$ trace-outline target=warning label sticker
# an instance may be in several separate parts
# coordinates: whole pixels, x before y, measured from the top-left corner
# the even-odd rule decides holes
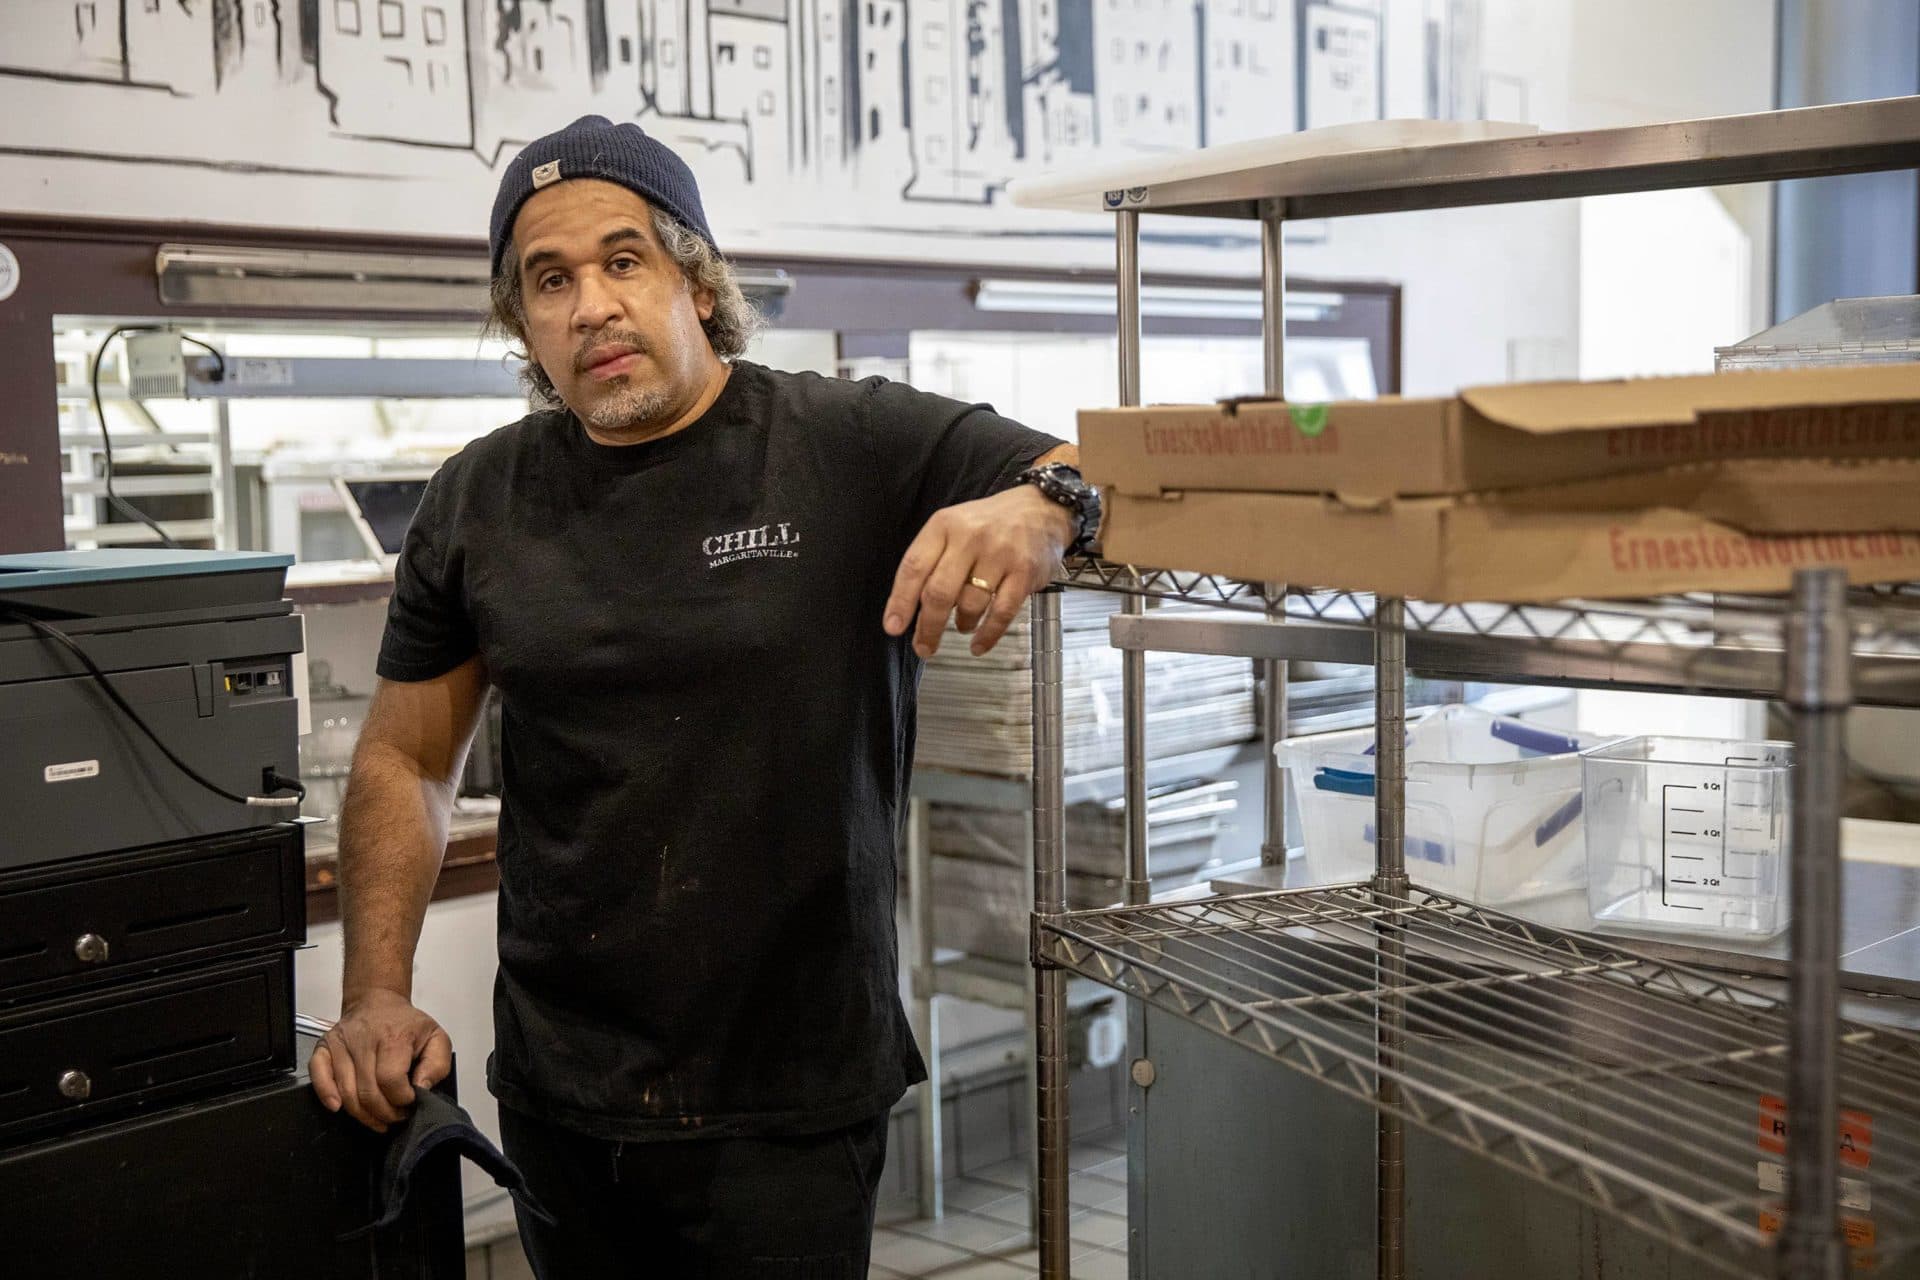
[[[1862,1111],[1842,1109],[1840,1113],[1840,1160],[1852,1168],[1865,1169],[1871,1166],[1873,1123],[1871,1115]],[[1758,1122],[1758,1144],[1761,1151],[1778,1155],[1785,1154],[1787,1134],[1787,1111],[1785,1099],[1772,1095],[1764,1095],[1759,1099]]]
[[[1876,1243],[1876,1228],[1871,1218],[1842,1217],[1842,1227],[1848,1246],[1855,1250],[1869,1249]],[[1784,1205],[1777,1204],[1761,1208],[1757,1226],[1770,1239],[1778,1234],[1784,1222],[1785,1212]],[[1871,1269],[1874,1261],[1870,1258],[1855,1258],[1856,1269]]]
[[[1878,1235],[1872,1217],[1872,1190],[1867,1178],[1842,1176],[1840,1182],[1841,1227],[1852,1255],[1852,1267],[1857,1272],[1876,1271],[1878,1259],[1872,1252]],[[1844,1109],[1839,1112],[1838,1156],[1843,1167],[1858,1171],[1871,1168],[1874,1124],[1870,1113]],[[1786,1100],[1775,1095],[1762,1095],[1758,1101],[1756,1142],[1762,1154],[1784,1156],[1787,1150],[1788,1128]],[[1786,1195],[1787,1170],[1783,1162],[1761,1159],[1756,1164],[1757,1188],[1770,1197]],[[1757,1226],[1770,1239],[1778,1234],[1786,1217],[1783,1200],[1760,1205]]]
[[[1872,1208],[1871,1185],[1863,1179],[1842,1177],[1840,1181],[1839,1196],[1841,1208],[1869,1213]],[[1762,1160],[1757,1165],[1757,1184],[1760,1191],[1780,1195],[1786,1194],[1786,1167],[1778,1162]]]

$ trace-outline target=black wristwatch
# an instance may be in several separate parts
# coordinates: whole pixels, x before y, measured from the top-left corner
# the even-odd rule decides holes
[[[1102,507],[1099,491],[1086,483],[1078,469],[1066,463],[1055,462],[1027,469],[1016,477],[1015,484],[1030,484],[1038,488],[1045,497],[1073,512],[1078,522],[1078,532],[1065,552],[1069,556],[1085,554],[1099,536]]]

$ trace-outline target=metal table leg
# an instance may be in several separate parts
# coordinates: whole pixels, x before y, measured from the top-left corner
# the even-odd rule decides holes
[[[1384,906],[1406,900],[1410,888],[1404,858],[1405,779],[1405,655],[1404,600],[1383,597],[1376,602],[1375,623],[1376,669],[1376,804],[1377,862],[1372,891]],[[1382,1108],[1377,1117],[1377,1274],[1380,1280],[1399,1280],[1404,1275],[1405,1139],[1398,1084],[1383,1074],[1377,1078],[1377,1094]],[[1404,939],[1397,925],[1384,919],[1378,927],[1380,984],[1386,991],[1405,984],[1406,968]],[[1397,1002],[1382,1001],[1377,1027],[1378,1061],[1383,1070],[1398,1067],[1403,1048],[1405,1011]]]
[[[1284,782],[1273,748],[1286,737],[1288,666],[1286,660],[1268,659],[1259,664],[1266,695],[1262,710],[1262,775],[1265,781],[1262,864],[1281,867],[1283,885],[1287,859]],[[1263,354],[1265,390],[1269,396],[1285,398],[1284,367],[1285,330],[1283,240],[1283,220],[1277,212],[1264,212],[1261,219]],[[1284,623],[1284,586],[1268,583],[1270,621]]]
[[[1844,572],[1835,568],[1796,572],[1786,658],[1786,698],[1793,711],[1795,741],[1790,852],[1791,922],[1789,987],[1787,1209],[1777,1255],[1782,1280],[1842,1280],[1848,1269],[1848,1252],[1838,1215],[1839,1118],[1837,1064],[1840,897],[1839,822],[1846,775],[1845,716],[1851,701],[1851,635],[1846,608]]]
[[[920,1218],[938,1220],[943,1216],[943,1143],[940,1086],[942,1067],[934,981],[934,956],[931,858],[926,801],[911,797],[908,807],[907,833],[908,907],[913,955],[909,970],[910,1008],[913,1030],[926,1060],[928,1079],[917,1088],[917,1199]]]
[[[1128,905],[1144,904],[1151,899],[1149,847],[1147,834],[1146,653],[1137,649],[1122,651],[1122,704],[1126,874],[1123,894]],[[1117,215],[1116,249],[1119,405],[1138,405],[1141,400],[1141,352],[1143,333],[1140,308],[1139,215],[1124,213]],[[1136,1065],[1130,1070],[1128,1085],[1128,1189],[1130,1274],[1138,1278],[1144,1266],[1143,1249],[1139,1246],[1146,1217],[1145,1150],[1145,1112],[1150,1074]],[[1137,1001],[1128,1000],[1126,1009],[1128,1050],[1147,1062],[1146,1009]],[[1145,598],[1129,594],[1121,606],[1127,614],[1145,614]],[[1129,586],[1139,587],[1138,573],[1131,575]]]
[[[1067,1060],[1066,1037],[1066,973],[1055,966],[1037,966],[1035,1007],[1036,1131],[1040,1276],[1045,1280],[1068,1280],[1070,1267]],[[1060,596],[1050,589],[1035,596],[1032,603],[1033,765],[1034,909],[1037,918],[1065,912]]]
[[[1147,847],[1145,710],[1146,690],[1146,653],[1137,649],[1122,651],[1124,796],[1126,825],[1125,848],[1126,860],[1125,901],[1134,906],[1150,900]],[[1118,214],[1117,273],[1119,404],[1126,407],[1141,402],[1141,328],[1138,214]],[[1129,593],[1122,601],[1123,612],[1138,616],[1146,611],[1144,597]],[[1137,588],[1140,582],[1136,573],[1128,584]]]
[[[1040,1076],[1038,1062],[1033,1049],[1038,1043],[1037,1009],[1039,994],[1037,970],[1030,969],[1027,974],[1027,996],[1023,1013],[1023,1023],[1029,1052],[1025,1054],[1024,1072],[1028,1098],[1037,1098],[1040,1088]],[[1039,1243],[1040,1189],[1038,1123],[1031,1127],[1026,1148],[1028,1231],[1028,1246],[1037,1248]],[[1030,822],[1023,844],[1025,881],[1032,884],[1036,868],[1034,830]]]

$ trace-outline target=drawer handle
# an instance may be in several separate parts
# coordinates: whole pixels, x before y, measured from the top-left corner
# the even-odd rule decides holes
[[[72,1101],[84,1101],[90,1097],[92,1088],[91,1080],[86,1073],[76,1069],[70,1069],[61,1075],[58,1082],[58,1089],[62,1097]]]
[[[87,964],[96,964],[105,962],[109,957],[110,948],[108,941],[96,933],[85,933],[74,942],[74,953],[78,960]]]

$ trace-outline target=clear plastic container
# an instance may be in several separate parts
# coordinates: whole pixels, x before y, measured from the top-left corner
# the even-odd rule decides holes
[[[1582,796],[1579,752],[1607,739],[1545,728],[1459,704],[1435,709],[1410,722],[1407,737],[1405,856],[1408,873],[1416,885],[1486,904],[1519,901],[1580,888],[1586,875],[1580,840]],[[1373,874],[1376,856],[1374,815],[1375,731],[1368,729],[1289,739],[1275,746],[1277,760],[1288,772],[1289,800],[1302,825],[1306,885],[1363,881]]]
[[[1589,898],[1592,919],[1601,926],[1758,938],[1775,935],[1789,923],[1786,858],[1789,847],[1791,744],[1645,735],[1591,751],[1583,758]]]

